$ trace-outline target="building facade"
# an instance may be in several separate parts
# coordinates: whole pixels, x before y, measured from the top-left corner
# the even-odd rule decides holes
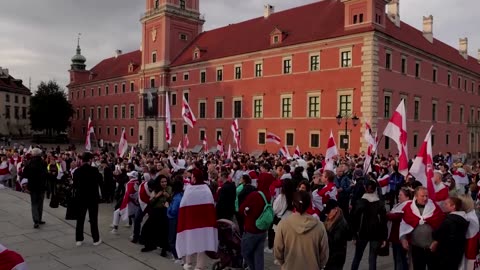
[[[266,132],[272,132],[282,137],[282,142],[292,151],[297,144],[302,151],[324,152],[330,131],[348,151],[358,152],[367,148],[363,136],[365,120],[381,134],[398,103],[404,98],[407,110],[410,155],[416,153],[431,125],[435,125],[433,135],[434,151],[479,153],[480,93],[480,65],[478,59],[468,56],[468,39],[461,39],[457,50],[433,37],[433,16],[423,17],[423,32],[399,20],[399,1],[369,0],[326,0],[276,13],[271,5],[266,6],[262,17],[208,31],[202,31],[204,20],[199,11],[199,0],[146,0],[146,11],[142,17],[142,43],[141,50],[106,59],[90,70],[86,70],[79,49],[72,60],[71,79],[69,90],[70,99],[77,112],[71,132],[74,139],[83,140],[88,116],[93,116],[97,137],[109,141],[117,142],[122,128],[126,128],[129,142],[151,147],[165,148],[165,96],[169,94],[171,106],[173,145],[177,145],[186,133],[192,145],[200,144],[205,135],[212,147],[220,134],[227,144],[234,141],[229,127],[233,118],[239,119],[242,150],[249,152],[260,150],[278,151],[278,145],[266,144]],[[187,99],[197,119],[197,125],[191,129],[184,123],[181,114],[182,95]],[[362,123],[354,127],[350,119],[348,128],[338,125],[336,117],[340,115],[346,118],[359,117]],[[384,153],[397,153],[396,146],[389,139],[382,139],[379,150]]]
[[[0,136],[21,136],[30,134],[30,127],[29,112],[31,92],[25,85],[24,87],[22,80],[16,79],[10,75],[8,69],[2,69],[0,66]]]

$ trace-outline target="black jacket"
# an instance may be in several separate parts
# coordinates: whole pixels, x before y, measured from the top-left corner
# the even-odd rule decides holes
[[[47,164],[41,157],[37,156],[31,159],[25,166],[23,172],[23,177],[28,179],[28,188],[30,192],[44,192],[46,189],[46,182],[48,175]]]
[[[351,238],[351,233],[348,225],[345,219],[342,217],[336,221],[328,231],[327,229],[329,248],[329,258],[325,270],[342,270],[345,263],[347,252],[347,243]]]
[[[456,214],[448,214],[445,219],[437,230],[433,232],[433,240],[437,241],[439,242],[436,253],[438,261],[438,266],[442,266],[442,269],[449,270],[456,270],[462,260],[465,249],[466,238],[465,235],[469,225],[469,222],[464,218]]]
[[[223,184],[223,185],[218,192],[218,197],[216,209],[217,219],[232,219],[234,215],[235,211],[236,188],[235,183],[228,181]]]
[[[102,183],[102,176],[96,167],[95,168],[88,164],[84,164],[74,171],[73,178],[73,188],[75,193],[75,199],[86,204],[93,203],[98,203],[100,199],[99,188]]]
[[[380,200],[373,201],[371,202],[363,197],[357,203],[353,210],[352,221],[352,231],[354,239],[366,240],[373,241],[386,241],[388,236],[387,220],[386,215],[386,211],[384,202]]]

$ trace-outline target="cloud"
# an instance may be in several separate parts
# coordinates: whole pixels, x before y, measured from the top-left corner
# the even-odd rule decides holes
[[[9,68],[12,75],[27,82],[30,76],[32,80],[32,86],[34,90],[40,81],[54,79],[64,86],[68,83],[68,72],[71,58],[75,52],[77,33],[82,33],[81,45],[83,54],[87,59],[87,68],[91,68],[102,59],[111,57],[116,49],[121,49],[125,52],[138,49],[141,41],[141,26],[139,20],[145,8],[145,1],[127,0],[45,0],[38,1],[26,0],[9,1],[7,5],[1,3],[8,0],[0,0],[0,66]],[[480,1],[452,0],[448,1],[430,0],[400,0],[402,20],[418,29],[422,29],[422,16],[434,15],[434,36],[456,48],[460,37],[469,37],[470,54],[476,57],[480,42],[476,27],[479,23],[475,11],[480,9]],[[201,11],[206,17],[205,31],[211,29],[261,16],[263,15],[263,6],[268,1],[248,0],[199,0]],[[315,2],[320,0],[297,0],[293,1],[277,0],[269,0],[269,4],[274,5],[277,11]]]

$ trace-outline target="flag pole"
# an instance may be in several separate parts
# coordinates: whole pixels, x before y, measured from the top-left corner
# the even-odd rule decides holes
[[[377,144],[377,146],[376,151],[371,154],[371,161],[368,165],[365,171],[364,172],[364,176],[365,178],[368,173],[368,170],[373,167],[372,166],[372,165],[374,161],[374,156],[377,154],[378,146],[383,139],[384,137],[383,133],[379,140]]]

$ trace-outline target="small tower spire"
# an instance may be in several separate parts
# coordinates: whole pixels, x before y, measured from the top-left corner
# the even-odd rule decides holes
[[[85,70],[86,66],[85,64],[86,60],[86,59],[82,54],[81,56],[80,39],[81,33],[78,33],[77,40],[77,42],[76,55],[73,56],[71,60],[72,61],[71,68],[73,70]]]
[[[81,33],[78,33],[77,40],[77,54],[81,54],[80,41]]]

